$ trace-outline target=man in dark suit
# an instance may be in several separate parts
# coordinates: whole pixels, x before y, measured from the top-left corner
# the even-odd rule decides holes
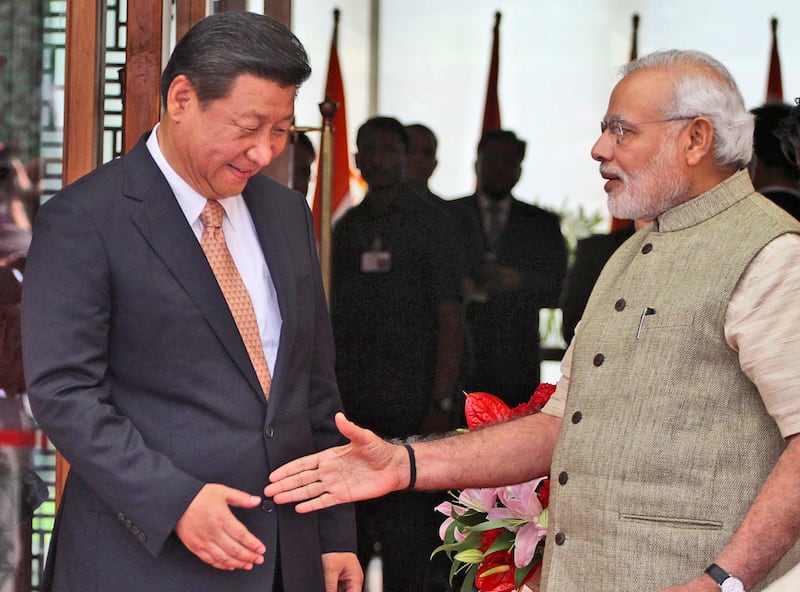
[[[270,469],[290,459],[341,442],[331,418],[341,405],[334,377],[332,337],[318,265],[311,216],[304,198],[257,173],[285,146],[297,89],[310,73],[306,53],[292,33],[271,18],[253,14],[227,12],[203,19],[178,43],[162,76],[163,113],[160,124],[126,156],[103,166],[48,201],[39,213],[27,264],[23,303],[24,359],[32,408],[41,426],[71,465],[55,524],[42,590],[241,592],[360,590],[363,575],[355,554],[355,528],[352,508],[306,518],[261,496]],[[232,259],[256,320],[259,356],[248,355],[238,314],[211,268],[216,257],[205,254],[206,209],[223,206],[222,247]],[[266,359],[269,374],[256,373]]]
[[[504,130],[487,130],[478,145],[476,166],[477,194],[450,202],[452,215],[461,229],[462,240],[467,250],[467,327],[473,361],[472,374],[464,379],[467,391],[488,391],[513,405],[529,400],[540,380],[539,323],[539,308],[557,307],[566,267],[567,254],[558,216],[513,198],[511,192],[520,177],[526,146],[513,132]]]

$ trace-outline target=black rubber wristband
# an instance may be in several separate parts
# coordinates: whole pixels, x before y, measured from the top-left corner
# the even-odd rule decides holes
[[[417,473],[415,455],[414,451],[411,445],[407,443],[402,444],[408,452],[410,468],[410,475],[409,484],[406,489],[413,490],[416,482]]]

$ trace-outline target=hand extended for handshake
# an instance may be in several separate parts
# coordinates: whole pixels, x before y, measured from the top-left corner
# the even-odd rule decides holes
[[[271,484],[265,488],[264,494],[280,504],[297,502],[296,511],[305,513],[344,503],[374,498],[407,487],[409,480],[409,462],[406,450],[402,447],[388,443],[369,430],[360,427],[346,419],[343,413],[336,413],[335,422],[341,434],[350,440],[349,444],[332,448],[294,460],[273,471],[269,477]]]
[[[298,512],[305,513],[343,503],[373,498],[408,485],[409,466],[406,451],[383,440],[370,431],[356,426],[340,413],[336,417],[337,428],[351,443],[297,459],[279,468],[270,475],[271,484],[265,488],[264,494],[278,503],[304,502],[295,507]],[[265,545],[246,528],[231,512],[230,507],[253,508],[262,502],[260,497],[219,484],[206,484],[199,491],[175,526],[176,534],[188,549],[209,565],[222,570],[251,569],[264,563]],[[322,557],[327,592],[360,590],[364,578],[353,553],[325,553]]]

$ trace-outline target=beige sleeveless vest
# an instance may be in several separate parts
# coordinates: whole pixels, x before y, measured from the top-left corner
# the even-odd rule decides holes
[[[619,249],[604,270],[587,305],[575,342],[568,402],[552,466],[552,500],[543,579],[546,592],[649,592],[692,580],[715,559],[741,521],[785,445],[755,388],[740,369],[737,355],[725,342],[723,329],[726,307],[741,275],[761,248],[778,235],[799,229],[791,218],[755,192],[744,170],[702,195],[667,212],[653,225],[636,234]],[[761,585],[771,581],[800,560],[800,546],[796,546]]]

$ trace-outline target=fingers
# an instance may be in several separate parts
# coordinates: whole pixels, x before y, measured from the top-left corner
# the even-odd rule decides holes
[[[306,472],[316,470],[319,464],[319,458],[321,453],[314,454],[299,458],[289,462],[274,470],[268,477],[271,482],[270,488],[277,483],[287,478],[293,478]],[[283,491],[283,487],[273,491]],[[306,483],[299,483],[300,486]]]
[[[247,529],[230,511],[229,504],[241,507],[253,507],[260,502],[260,498],[235,489],[216,484],[207,484],[197,494],[176,525],[175,532],[187,548],[205,562],[219,569],[229,570],[238,569],[251,570],[253,565],[263,563],[266,549],[263,543],[253,535]]]
[[[224,487],[224,497],[227,505],[245,508],[252,508],[258,506],[261,501],[260,497],[235,489],[222,486]]]

